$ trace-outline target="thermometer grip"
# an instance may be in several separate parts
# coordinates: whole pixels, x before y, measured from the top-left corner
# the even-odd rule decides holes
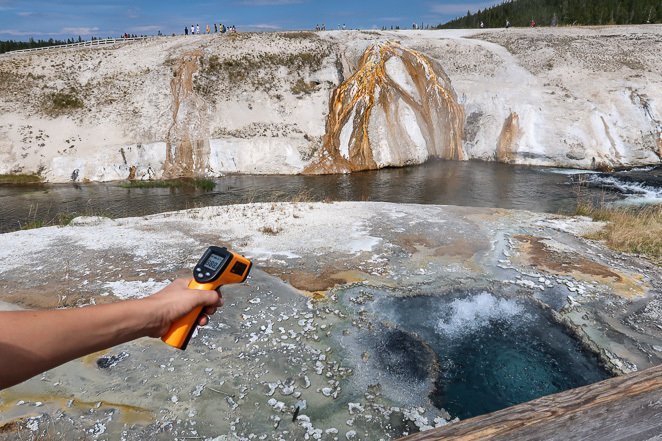
[[[167,344],[178,349],[185,350],[191,337],[197,326],[198,319],[204,307],[200,306],[194,309],[184,316],[175,321],[167,332],[160,338]],[[188,286],[189,289],[206,290],[215,290],[222,284],[210,283],[201,284],[192,279]]]

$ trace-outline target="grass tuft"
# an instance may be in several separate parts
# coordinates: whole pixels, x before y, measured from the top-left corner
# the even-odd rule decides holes
[[[316,91],[318,85],[314,82],[307,82],[300,78],[291,88],[292,94],[299,95],[310,94]]]
[[[45,226],[46,225],[44,221],[40,219],[34,219],[36,220],[32,220],[20,225],[20,229],[23,230],[28,230],[32,229],[41,228]]]
[[[57,116],[70,113],[75,110],[83,108],[84,104],[74,89],[70,89],[69,91],[61,91],[50,93],[45,97],[43,106],[45,113],[51,116]]]
[[[0,184],[10,184],[14,185],[31,184],[35,184],[42,183],[42,177],[36,174],[0,174]]]
[[[171,180],[149,180],[143,181],[139,180],[131,181],[121,184],[121,187],[126,188],[198,188],[204,190],[213,190],[217,184],[213,180],[207,179],[173,179]]]
[[[292,32],[283,32],[274,34],[274,35],[284,39],[297,40],[314,39],[318,39],[319,37],[315,32],[307,31],[294,31]]]
[[[269,226],[265,226],[261,228],[260,229],[259,231],[266,235],[270,235],[274,236],[279,234],[281,231],[280,229]]]

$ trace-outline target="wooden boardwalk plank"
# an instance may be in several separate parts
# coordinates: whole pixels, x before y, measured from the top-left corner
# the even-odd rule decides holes
[[[662,365],[642,371],[621,376],[579,388],[544,397],[495,412],[406,437],[400,441],[460,440],[465,441],[483,440],[498,441],[544,440],[549,441],[589,440],[602,441],[662,441]]]

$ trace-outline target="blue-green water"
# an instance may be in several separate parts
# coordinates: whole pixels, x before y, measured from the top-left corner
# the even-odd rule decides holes
[[[436,407],[445,409],[451,416],[463,419],[491,412],[547,395],[593,383],[610,377],[594,355],[584,350],[576,340],[544,310],[526,298],[508,298],[485,292],[464,293],[438,296],[397,297],[376,293],[374,300],[365,306],[374,325],[370,331],[362,329],[360,340],[376,354],[373,361],[385,388],[404,382],[409,384],[409,388],[427,393],[429,399]]]

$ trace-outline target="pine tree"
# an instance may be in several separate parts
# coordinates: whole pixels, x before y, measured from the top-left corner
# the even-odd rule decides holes
[[[559,26],[570,25],[629,24],[662,23],[662,0],[507,0],[498,5],[472,13],[468,10],[467,15],[437,26],[436,28],[447,28],[478,27],[481,21],[488,27],[503,27],[508,19],[513,26],[527,26],[532,18],[542,25],[549,25],[555,21]]]

